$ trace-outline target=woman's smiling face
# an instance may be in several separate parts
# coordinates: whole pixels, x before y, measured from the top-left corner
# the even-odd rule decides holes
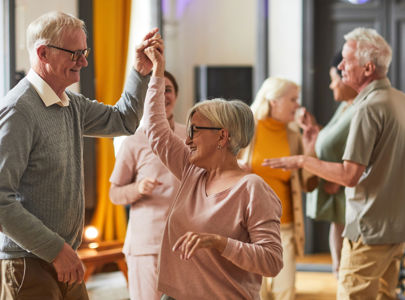
[[[192,140],[188,135],[185,142],[187,146],[188,145],[191,152],[190,158],[190,162],[200,167],[205,168],[209,168],[210,159],[217,150],[219,137],[219,130],[199,129],[193,129],[193,136]],[[189,126],[206,127],[215,127],[211,122],[197,111],[191,117]]]

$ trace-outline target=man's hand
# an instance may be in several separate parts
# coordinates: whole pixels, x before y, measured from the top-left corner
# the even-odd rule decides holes
[[[135,58],[134,67],[140,74],[144,76],[150,73],[152,70],[153,65],[151,60],[145,54],[144,50],[149,47],[155,47],[163,56],[164,47],[164,43],[161,37],[158,33],[158,28],[155,28],[148,33],[143,39],[142,43],[136,47],[135,54]]]
[[[209,248],[213,248],[217,250],[220,254],[225,250],[227,242],[227,238],[221,236],[216,234],[205,233],[187,232],[177,240],[172,250],[180,252],[180,259],[190,259],[195,253],[198,249]]]
[[[82,282],[84,277],[84,268],[82,263],[76,252],[66,243],[64,243],[64,246],[55,259],[52,263],[57,273],[58,281],[67,283],[71,284],[75,282]]]
[[[162,183],[155,179],[147,178],[145,178],[141,180],[138,185],[138,191],[141,195],[146,196],[150,196],[155,188],[157,186],[162,184]]]
[[[283,170],[298,169],[303,167],[303,165],[305,157],[304,155],[297,155],[295,156],[291,156],[278,158],[268,159],[264,159],[262,163],[262,166],[267,166],[267,167],[283,169]]]

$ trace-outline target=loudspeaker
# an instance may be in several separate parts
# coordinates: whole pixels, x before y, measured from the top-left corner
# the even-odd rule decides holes
[[[242,101],[249,105],[252,103],[252,66],[213,66],[201,65],[196,67],[195,68],[195,101],[198,102],[208,99],[219,98],[223,98],[227,100],[232,100],[237,99]]]

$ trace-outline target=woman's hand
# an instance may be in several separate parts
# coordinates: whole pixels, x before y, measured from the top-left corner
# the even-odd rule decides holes
[[[303,155],[298,155],[294,156],[290,156],[278,158],[268,159],[264,159],[262,163],[262,166],[264,166],[286,170],[293,169],[298,169],[303,167],[304,159],[305,161],[305,156]]]
[[[163,50],[159,48],[159,44],[157,44],[152,46],[145,48],[144,52],[145,54],[149,59],[152,63],[153,67],[152,68],[152,75],[156,77],[164,77],[165,63],[164,55],[163,54]]]
[[[323,186],[324,191],[328,194],[332,195],[338,193],[340,189],[341,185],[332,182],[326,181]]]
[[[309,125],[304,128],[303,129],[302,141],[304,149],[304,153],[310,155],[315,153],[315,146],[316,142],[319,132],[319,127],[316,125]]]
[[[296,120],[300,127],[301,127],[304,131],[306,127],[311,126],[318,126],[318,125],[314,116],[308,111],[303,107],[301,107],[299,113],[299,115]]]
[[[152,193],[155,187],[162,184],[162,183],[155,179],[147,178],[145,178],[141,180],[138,185],[138,192],[143,196],[150,196]]]
[[[226,246],[227,242],[227,238],[221,236],[216,234],[204,233],[187,232],[187,233],[180,237],[176,242],[172,249],[174,251],[180,251],[180,259],[190,259],[195,253],[199,249],[207,248],[210,249],[216,249],[219,253],[223,252]]]
[[[304,148],[304,153],[308,155],[315,155],[315,145],[316,141],[320,128],[316,121],[315,117],[303,107],[302,107],[298,117],[297,117],[296,121],[303,131],[303,135],[302,140]]]

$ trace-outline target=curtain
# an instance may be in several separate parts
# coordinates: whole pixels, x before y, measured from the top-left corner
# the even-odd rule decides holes
[[[128,44],[131,6],[131,0],[93,0],[93,18],[95,85],[96,99],[106,104],[114,105],[119,98],[122,92],[125,80],[125,73]],[[127,220],[124,207],[113,205],[109,198],[109,190],[110,186],[109,179],[114,166],[115,159],[113,146],[113,142],[111,138],[101,138],[96,141],[97,195],[97,206],[91,223],[99,230],[99,234],[100,240],[110,241],[113,240],[123,240],[125,237]]]

